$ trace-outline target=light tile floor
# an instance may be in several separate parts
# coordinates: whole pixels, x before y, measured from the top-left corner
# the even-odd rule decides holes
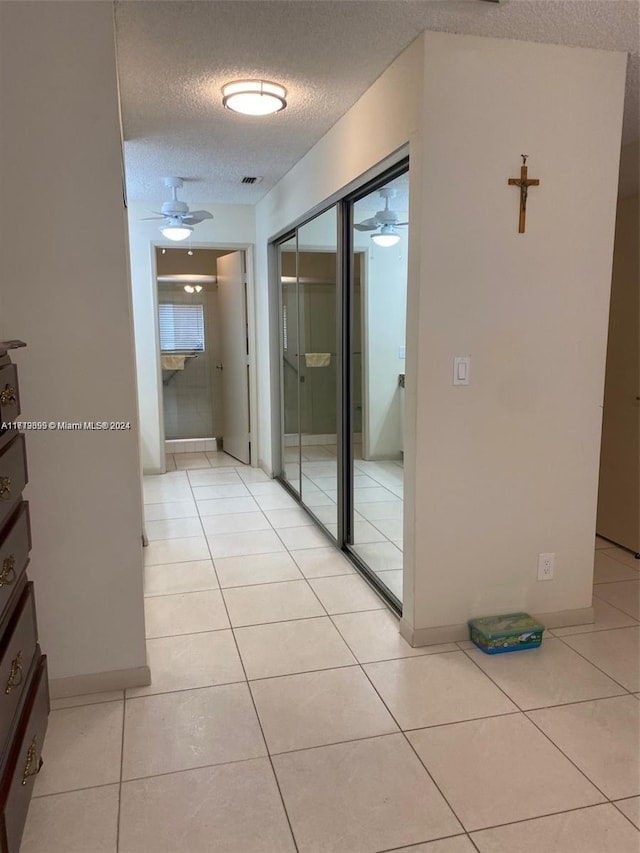
[[[54,701],[44,753],[46,762],[37,782],[20,853],[408,853],[634,853],[640,852],[640,771],[638,765],[640,721],[637,601],[640,572],[634,557],[602,540],[596,542],[595,624],[547,632],[542,649],[488,658],[465,641],[413,650],[400,638],[396,621],[341,554],[324,541],[295,506],[263,507],[289,497],[261,472],[241,466],[223,454],[211,455],[214,471],[178,471],[145,480],[150,546],[145,556],[148,654],[154,682],[148,687]],[[199,490],[234,486],[227,496]],[[283,531],[307,531],[288,540]]]

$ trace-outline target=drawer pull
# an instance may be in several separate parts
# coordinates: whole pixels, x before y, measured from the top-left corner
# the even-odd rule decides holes
[[[23,676],[22,652],[20,650],[16,657],[12,662],[10,671],[5,691],[5,694],[10,694],[14,688],[22,684]]]
[[[10,555],[4,559],[0,573],[0,588],[3,586],[9,586],[15,581],[16,575],[15,568],[16,560],[14,555]]]
[[[22,785],[26,786],[29,778],[37,775],[40,771],[43,765],[43,761],[42,757],[38,757],[37,742],[37,736],[34,736],[27,754],[27,758],[23,774]]]
[[[7,384],[2,392],[0,392],[0,404],[5,405],[11,404],[17,402],[16,391],[15,387],[11,386]]]
[[[9,500],[11,495],[11,479],[8,477],[0,477],[0,500]]]

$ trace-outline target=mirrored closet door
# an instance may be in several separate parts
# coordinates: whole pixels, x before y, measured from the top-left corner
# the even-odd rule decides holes
[[[280,349],[281,480],[397,611],[402,608],[403,526],[403,425],[408,220],[408,166],[406,162],[287,234],[275,246],[278,265],[278,305]]]

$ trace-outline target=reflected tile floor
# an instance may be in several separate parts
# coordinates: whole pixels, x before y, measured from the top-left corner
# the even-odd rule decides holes
[[[403,598],[402,578],[403,550],[403,487],[404,473],[402,460],[371,461],[362,459],[357,444],[354,456],[354,550],[401,603]],[[336,445],[302,445],[302,488],[307,497],[305,502],[334,536],[337,532],[336,513]],[[287,467],[287,476],[293,480],[299,477],[300,468],[297,463]],[[290,459],[298,459],[298,448],[289,447]]]
[[[28,817],[21,853],[336,853],[575,853],[639,853],[640,773],[637,762],[640,721],[637,674],[640,626],[626,605],[621,611],[617,584],[640,584],[640,572],[627,553],[599,539],[596,624],[551,632],[540,650],[489,659],[464,642],[414,649],[400,637],[395,619],[348,563],[293,507],[273,505],[284,492],[263,474],[224,455],[208,453],[201,466],[145,479],[146,513],[155,546],[147,550],[145,573],[148,649],[152,686],[53,701],[43,768]],[[396,507],[361,504],[368,522],[393,521]],[[362,475],[374,478],[374,466],[363,462]],[[380,528],[396,535],[397,525],[386,522]],[[224,487],[228,498],[204,490]],[[485,785],[487,776],[505,784]],[[382,486],[392,486],[393,470]]]

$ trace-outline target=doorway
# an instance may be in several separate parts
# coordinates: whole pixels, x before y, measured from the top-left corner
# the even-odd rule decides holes
[[[168,466],[172,468],[170,456],[184,453],[204,455],[222,450],[245,464],[251,462],[250,409],[250,354],[245,252],[230,249],[184,248],[156,247],[158,321],[164,432]]]
[[[403,421],[407,272],[408,160],[288,233],[275,244],[280,346],[281,480],[398,613],[402,607],[403,539]]]

